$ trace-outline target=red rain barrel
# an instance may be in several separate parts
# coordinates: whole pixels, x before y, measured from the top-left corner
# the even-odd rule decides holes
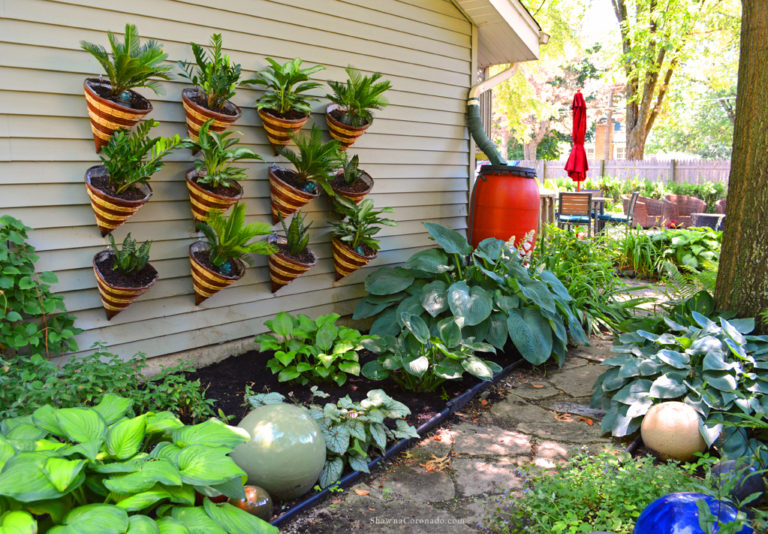
[[[484,239],[491,237],[507,240],[515,236],[515,245],[519,246],[522,239],[527,233],[534,231],[533,238],[530,244],[534,246],[539,217],[540,199],[535,169],[502,165],[486,165],[481,167],[479,175],[474,185],[470,209],[470,236],[471,242],[474,248]]]

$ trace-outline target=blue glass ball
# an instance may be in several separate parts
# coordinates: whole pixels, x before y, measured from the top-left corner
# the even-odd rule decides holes
[[[717,486],[724,485],[738,475],[739,479],[730,493],[730,497],[736,501],[743,501],[750,495],[756,493],[764,494],[766,489],[762,474],[757,472],[757,468],[748,462],[738,462],[735,460],[726,460],[715,465],[712,469],[712,474]]]
[[[728,523],[736,519],[737,512],[736,508],[727,503],[701,493],[689,492],[680,492],[666,495],[654,501],[646,507],[640,516],[635,526],[633,534],[705,534],[699,525],[699,517],[697,501],[701,499],[705,500],[713,514],[720,517],[721,523]],[[753,529],[745,525],[737,534],[753,534]]]
[[[305,184],[303,188],[305,192],[312,193],[316,192],[316,184],[310,181]]]

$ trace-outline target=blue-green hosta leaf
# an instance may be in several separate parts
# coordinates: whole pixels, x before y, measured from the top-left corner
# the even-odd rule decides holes
[[[441,313],[448,309],[447,292],[447,284],[441,280],[436,280],[425,285],[422,289],[420,303],[423,309],[433,317],[437,317]]]
[[[137,512],[148,508],[161,501],[169,498],[170,494],[166,490],[159,486],[157,488],[131,495],[115,504],[119,507],[129,512]]]
[[[700,313],[696,311],[692,311],[691,316],[703,329],[714,324],[714,322],[705,316]]]
[[[569,302],[573,300],[567,289],[557,277],[555,274],[547,270],[543,270],[540,274],[540,278],[545,281],[556,295],[564,302]]]
[[[639,400],[647,397],[651,389],[652,381],[643,379],[633,381],[626,385],[617,392],[616,392],[612,398],[615,401],[624,404],[631,405]]]
[[[447,380],[455,380],[460,379],[464,372],[463,368],[459,362],[448,358],[445,358],[434,365],[433,372],[438,376]]]
[[[435,240],[439,246],[449,254],[470,255],[473,251],[472,246],[468,243],[466,238],[458,232],[436,223],[426,222],[424,225],[429,233]]]
[[[730,338],[726,338],[724,341],[726,345],[734,355],[742,359],[747,359],[747,354],[745,350],[743,345],[742,345]]]
[[[703,372],[703,375],[705,380],[713,387],[724,392],[731,392],[737,388],[738,384],[736,378],[729,373]]]
[[[279,534],[278,528],[228,503],[216,504],[206,499],[204,502],[204,507],[206,512],[214,521],[225,529],[230,534]]]
[[[167,459],[147,459],[142,465],[140,470],[132,473],[114,476],[103,481],[104,486],[112,492],[123,494],[129,494],[138,493],[150,490],[156,483],[160,483],[170,486],[180,486],[182,483],[182,477],[178,468]]]
[[[489,326],[486,338],[490,344],[499,349],[503,349],[508,338],[508,332],[505,315],[501,313],[493,313],[489,318]]]
[[[503,253],[507,248],[507,244],[506,242],[496,238],[486,238],[480,242],[474,252],[474,256],[484,259],[493,264],[497,262],[501,258]]]
[[[340,479],[344,468],[344,463],[341,457],[337,457],[332,459],[327,460],[318,482],[322,489],[329,486]]]
[[[722,432],[718,441],[723,454],[729,458],[740,458],[747,454],[748,436],[745,428],[737,427],[726,427]]]
[[[56,419],[60,427],[70,440],[81,443],[83,442],[102,441],[106,433],[107,427],[103,418],[95,409],[83,408],[65,408],[59,409],[56,413]]]
[[[667,349],[663,349],[656,354],[656,357],[661,361],[677,369],[688,369],[690,365],[690,358],[687,354]]]
[[[494,297],[496,305],[501,311],[505,313],[512,309],[517,309],[520,305],[520,301],[518,297],[514,296],[505,295],[497,290]]]
[[[725,371],[733,369],[739,365],[737,362],[726,362],[723,353],[718,351],[711,351],[704,357],[702,370],[706,371]]]
[[[649,341],[656,342],[660,336],[651,332],[649,332],[642,330],[638,330],[634,333],[638,336]],[[623,342],[624,340],[620,338]],[[627,342],[631,342],[633,341],[629,341]]]
[[[386,434],[386,429],[383,424],[379,423],[375,424],[371,424],[369,427],[370,434],[373,439],[376,446],[383,452],[386,448],[387,437]]]
[[[424,310],[422,306],[420,296],[416,295],[412,295],[402,300],[396,308],[396,313],[398,317],[402,317],[402,313],[407,313],[417,315],[421,315]]]
[[[420,317],[414,314],[404,313],[400,318],[402,323],[413,335],[420,343],[425,344],[428,342],[430,336],[430,332],[426,322]]]
[[[383,367],[378,360],[373,360],[364,364],[361,371],[364,376],[370,380],[378,381],[383,380],[390,376],[391,372]]]
[[[639,375],[639,371],[640,365],[642,360],[634,358],[629,355],[625,355],[630,356],[625,363],[619,368],[619,376],[622,378],[631,378]]]
[[[530,280],[520,280],[518,281],[520,289],[524,296],[543,310],[545,310],[551,313],[556,313],[557,310],[556,305],[549,288],[547,284],[537,280],[532,279]]]
[[[190,534],[227,534],[227,531],[217,523],[208,515],[203,507],[174,507],[171,511],[171,517],[183,524],[189,530]]]
[[[388,309],[377,318],[371,326],[369,331],[371,335],[383,337],[388,335],[392,336],[396,336],[400,333],[401,329],[395,309]]]
[[[687,393],[688,389],[681,379],[664,374],[654,380],[649,392],[651,397],[661,399],[672,399],[681,397]]]
[[[463,281],[453,283],[448,289],[447,294],[448,304],[454,316],[464,322],[459,326],[471,326],[479,324],[487,318],[491,313],[493,306],[493,301],[489,293],[482,288],[477,286],[470,287]]]
[[[129,517],[129,526],[126,534],[159,534],[160,532],[156,522],[152,519],[143,515],[133,515]]]
[[[415,279],[413,273],[408,270],[401,267],[385,267],[378,269],[369,275],[365,281],[365,288],[371,295],[388,295],[402,291],[408,288],[412,284]]]
[[[68,460],[63,458],[49,457],[43,467],[43,472],[56,489],[62,493],[67,493],[82,483],[84,477],[79,476],[86,462],[85,460]]]
[[[755,326],[755,318],[738,318],[728,320],[728,323],[739,332],[744,335],[749,334],[754,330]]]
[[[601,376],[602,380],[601,385],[601,389],[606,393],[620,389],[625,383],[627,380],[619,376],[619,369],[614,368],[608,370]]]
[[[714,336],[705,336],[694,340],[688,351],[691,354],[705,354],[712,351],[724,351],[723,341]]]
[[[420,356],[413,358],[403,358],[403,367],[406,372],[413,375],[418,377],[422,377],[429,368],[430,363],[426,356]]]
[[[479,379],[487,381],[492,379],[494,373],[488,363],[480,358],[474,357],[470,357],[461,360],[462,367],[468,372]]]
[[[405,264],[407,268],[436,274],[440,274],[454,270],[455,266],[451,265],[451,259],[442,251],[438,249],[428,249],[416,253],[409,258]]]
[[[728,321],[721,317],[720,320],[720,324],[723,331],[727,336],[738,344],[743,345],[746,341],[744,337],[740,331],[732,324]]]
[[[640,426],[642,419],[641,417],[631,417],[627,416],[630,406],[618,403],[613,403],[611,407],[606,413],[601,424],[601,429],[603,433],[610,433],[614,436],[621,437],[631,434],[637,430]]]
[[[369,468],[367,464],[367,457],[363,456],[359,454],[352,454],[348,456],[349,466],[355,471],[366,473],[370,472]]]
[[[7,534],[37,534],[38,530],[38,526],[36,521],[30,514],[25,511],[18,510],[6,512],[0,515],[0,533]]]
[[[630,354],[620,354],[604,360],[601,365],[616,367],[622,367],[627,363],[635,360],[634,356]]]
[[[437,322],[438,335],[447,348],[452,348],[457,346],[462,340],[462,332],[454,317],[447,317]]]
[[[126,511],[116,506],[107,504],[98,503],[96,504],[90,504],[78,507],[69,512],[64,519],[64,524],[68,526],[65,532],[75,534],[122,534],[128,529],[128,515]]]
[[[177,460],[181,474],[181,478],[184,483],[195,485],[211,485],[222,484],[237,476],[244,476],[245,472],[228,456],[229,449],[222,447],[209,447],[202,445],[193,445],[183,449]]]
[[[353,315],[353,319],[358,320],[376,316],[377,315],[389,307],[403,299],[401,295],[395,294],[396,295],[376,296],[370,296],[360,302],[356,307]]]
[[[145,436],[146,422],[146,415],[143,414],[137,417],[116,422],[108,430],[106,442],[107,451],[113,456],[120,460],[125,460],[135,455],[141,447]]]
[[[182,422],[170,411],[164,411],[155,413],[151,412],[147,413],[145,433],[149,434],[160,433],[162,432],[171,431],[184,426]]]
[[[552,352],[552,332],[550,326],[537,310],[525,308],[520,311],[510,309],[507,320],[508,332],[516,348],[526,360],[535,365],[543,363],[549,358]]]
[[[634,419],[638,417],[643,417],[653,405],[653,401],[650,395],[639,399],[631,405],[627,411],[626,416],[630,420]]]
[[[217,419],[210,419],[202,423],[177,429],[172,434],[173,441],[180,447],[185,447],[193,445],[204,445],[208,447],[222,447],[233,449],[239,445],[247,442],[250,438],[248,432],[241,428],[227,425]]]
[[[109,425],[115,422],[124,416],[130,409],[133,403],[133,400],[117,396],[107,392],[98,404],[93,407],[102,417],[107,425]]]
[[[64,493],[60,491],[54,486],[46,475],[44,469],[48,456],[39,453],[21,452],[6,462],[0,477],[0,494],[22,502],[32,502],[42,500],[60,498]]]
[[[649,359],[645,359],[640,362],[638,368],[638,372],[639,376],[651,376],[657,374],[664,365],[663,363]]]

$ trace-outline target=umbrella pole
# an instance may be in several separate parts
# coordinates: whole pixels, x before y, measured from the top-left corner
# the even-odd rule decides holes
[[[580,187],[581,181],[577,181],[576,184],[577,182],[577,192],[581,191],[580,190]]]

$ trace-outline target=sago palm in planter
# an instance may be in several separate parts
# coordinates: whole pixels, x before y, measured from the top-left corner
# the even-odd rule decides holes
[[[196,305],[243,277],[246,268],[244,258],[246,254],[270,254],[276,250],[275,246],[265,241],[252,241],[255,237],[271,234],[271,229],[268,224],[259,222],[245,224],[245,204],[237,203],[228,218],[219,211],[212,211],[206,221],[198,225],[205,236],[206,241],[196,241],[190,245],[189,253],[195,296]]]
[[[257,101],[257,108],[269,140],[277,155],[279,148],[288,144],[291,135],[301,129],[309,118],[311,111],[309,102],[318,100],[304,93],[320,86],[320,83],[310,81],[310,75],[326,68],[322,65],[301,69],[302,61],[299,57],[281,65],[271,58],[265,58],[270,65],[258,73],[256,77],[243,83],[265,86],[265,92]]]
[[[202,159],[195,160],[195,168],[187,172],[186,181],[189,192],[193,215],[196,222],[204,221],[212,209],[226,210],[242,197],[243,191],[238,181],[246,178],[245,170],[232,166],[236,161],[247,159],[263,159],[247,147],[233,147],[240,141],[234,135],[239,132],[226,131],[219,133],[210,130],[213,120],[209,119],[200,127],[198,141],[192,146],[202,155]]]
[[[141,46],[139,34],[134,25],[126,24],[124,42],[120,43],[112,32],[108,32],[111,54],[102,46],[81,40],[81,47],[93,55],[102,66],[108,79],[96,78],[87,78],[84,82],[84,89],[95,145],[97,152],[107,143],[114,131],[121,129],[129,129],[153,109],[149,100],[131,89],[145,87],[159,93],[159,84],[153,78],[170,79],[166,73],[172,67],[162,64],[167,57],[158,42],[151,40]]]
[[[129,232],[120,246],[116,245],[114,238],[110,235],[110,249],[97,253],[93,259],[93,268],[97,281],[99,293],[108,321],[119,313],[155,284],[158,278],[158,272],[148,262],[151,242],[147,241],[139,245],[131,237]]]
[[[381,225],[396,226],[396,221],[379,216],[383,213],[392,213],[394,209],[387,207],[375,211],[373,201],[369,199],[362,200],[359,204],[343,197],[336,199],[337,207],[345,217],[342,221],[329,221],[333,228],[332,248],[337,281],[364,266],[376,257],[380,248],[380,241],[374,237],[381,229]]]
[[[270,275],[273,293],[289,283],[317,264],[317,256],[308,247],[309,238],[308,231],[311,224],[305,226],[303,214],[298,210],[289,225],[286,225],[284,219],[280,219],[286,236],[272,236],[269,241],[276,245],[277,251],[270,255],[269,259]]]
[[[153,174],[160,170],[164,164],[162,158],[176,148],[190,146],[177,135],[169,138],[160,137],[152,138],[148,136],[150,129],[159,124],[153,120],[143,121],[132,133],[122,130],[116,131],[99,155],[103,165],[90,167],[85,173],[85,184],[102,236],[106,235],[122,224],[150,199],[152,190],[148,183]]]
[[[321,132],[318,128],[313,127],[309,136],[292,135],[291,138],[297,146],[298,152],[285,148],[280,148],[280,153],[292,163],[296,170],[291,170],[275,166],[269,168],[272,219],[274,224],[282,217],[290,215],[319,195],[316,182],[325,182],[336,167],[339,161],[338,141],[332,140],[324,144]]]
[[[330,135],[341,143],[341,150],[345,150],[350,146],[366,131],[373,121],[372,109],[379,110],[389,104],[382,94],[392,87],[389,81],[378,81],[381,77],[381,73],[376,73],[370,76],[363,76],[361,72],[351,67],[347,67],[348,80],[344,82],[331,81],[327,82],[333,93],[326,96],[332,103],[327,107],[326,116]]]
[[[239,82],[241,74],[241,65],[231,63],[229,56],[222,54],[222,34],[213,34],[210,43],[211,51],[206,51],[200,44],[190,43],[195,57],[195,64],[181,61],[178,64],[182,71],[181,76],[196,86],[182,90],[182,97],[190,139],[197,141],[198,134],[203,124],[209,120],[214,120],[209,127],[211,131],[222,132],[241,117],[242,113],[240,108],[230,101],[237,89],[243,82]]]

